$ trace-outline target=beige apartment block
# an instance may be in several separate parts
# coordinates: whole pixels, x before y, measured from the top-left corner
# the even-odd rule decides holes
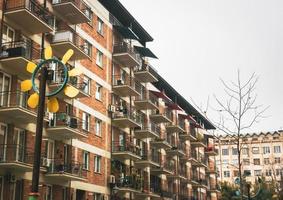
[[[243,174],[248,182],[254,183],[257,179],[257,177],[264,177],[266,181],[270,182],[273,181],[280,185],[282,180],[283,174],[283,131],[275,131],[273,132],[262,133],[254,134],[246,134],[244,138],[241,141],[242,147],[241,152],[241,156],[242,168]],[[231,136],[220,136],[216,141],[216,147],[219,153],[216,158],[216,163],[218,175],[218,180],[222,182],[226,181],[233,184],[235,180],[238,176],[238,164],[237,147],[234,140]]]

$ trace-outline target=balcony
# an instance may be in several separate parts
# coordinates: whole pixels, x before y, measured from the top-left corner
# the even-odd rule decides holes
[[[173,145],[171,149],[167,149],[166,151],[167,155],[172,156],[179,156],[181,157],[186,156],[186,147],[185,145],[181,143],[176,143],[178,144]]]
[[[155,95],[154,95],[143,87],[141,88],[143,88],[140,94],[142,95],[136,97],[134,102],[137,109],[140,110],[158,110],[158,100]]]
[[[163,111],[155,110],[149,115],[150,119],[156,123],[172,123],[172,112],[170,110],[166,110],[164,109]]]
[[[140,169],[142,168],[151,167],[157,167],[159,166],[160,158],[158,154],[150,154],[146,152],[144,152],[142,156],[142,159],[135,162],[135,166]]]
[[[152,67],[148,64],[145,63],[135,69],[134,72],[135,77],[142,82],[146,83],[153,82],[157,82],[158,80],[154,75],[155,73]]]
[[[197,133],[196,136],[196,140],[195,141],[191,141],[191,145],[194,147],[200,148],[198,147],[204,147],[205,149],[206,145],[206,142],[204,138],[201,134]]]
[[[84,2],[80,0],[53,0],[52,3],[54,11],[55,11],[63,17],[71,24],[75,24],[86,23],[90,22],[90,19],[86,16],[84,12],[85,12],[86,6]]]
[[[132,77],[128,76],[124,77],[121,75],[113,75],[112,90],[117,94],[122,97],[133,96],[138,96],[141,94],[137,91],[140,91],[141,85],[141,84]]]
[[[160,193],[161,197],[164,198],[169,199],[173,199],[174,194],[173,196],[173,194],[174,193],[168,190],[161,190]]]
[[[143,198],[143,199],[147,198],[154,199],[158,199],[156,200],[160,199],[160,194],[161,196],[160,189],[160,184],[156,182],[146,182],[146,180],[143,184],[143,188],[142,193],[137,194],[137,198]]]
[[[75,76],[69,77],[69,79],[66,85],[73,88],[77,89],[79,91],[75,98],[86,98],[91,97],[89,87],[90,89],[89,80],[88,82],[84,75],[78,75],[80,76]],[[49,91],[53,91],[57,89],[63,84],[64,78],[65,77],[61,76],[61,70],[58,74],[56,70],[55,72],[55,76],[53,76],[53,80],[50,81],[48,85],[49,89]],[[56,96],[63,99],[73,99],[65,94],[63,90],[62,92],[61,92]]]
[[[8,92],[4,92],[0,93],[0,98],[1,102],[0,107],[0,119],[1,121],[6,123],[13,124],[18,127],[21,128],[26,128],[27,125],[31,123],[35,124],[37,119],[37,116],[36,109],[32,109],[27,106],[28,95],[29,94],[18,91],[10,92],[12,91],[6,91]],[[44,121],[48,123],[48,120],[45,116]]]
[[[141,115],[137,112],[133,108],[131,109],[126,106],[127,107],[120,107],[113,113],[112,122],[114,126],[122,128],[127,128],[125,127],[132,128],[139,128],[142,126],[141,121]]]
[[[155,140],[151,141],[151,146],[152,144],[155,148],[160,149],[165,149],[172,148],[171,144],[169,140],[169,136],[168,138],[166,134],[165,136],[165,133],[162,133],[160,137],[161,138],[155,138]]]
[[[186,132],[180,132],[179,134],[179,138],[182,140],[190,140],[192,142],[196,141],[196,139],[197,141],[196,136],[194,132],[188,132],[184,131]]]
[[[174,121],[175,122],[169,123],[166,125],[166,129],[167,133],[173,133],[178,132],[182,133],[185,132],[184,121],[175,119]]]
[[[82,127],[85,122],[81,119],[77,117],[70,115],[66,113],[54,113],[52,119],[50,119],[49,126],[47,129],[46,134],[47,132],[47,137],[51,138],[55,140],[73,139],[77,138],[78,139],[86,138],[88,137],[87,132]]]
[[[32,151],[31,150],[29,151],[25,148],[19,145],[9,144],[0,144],[0,170],[3,171],[9,171],[26,172],[30,172],[32,171],[33,161],[34,156]]]
[[[90,51],[89,47],[85,45],[85,40],[78,35],[75,31],[69,28],[69,30],[60,30],[55,32],[55,34],[52,39],[51,44],[54,54],[57,57],[62,58],[68,49],[72,49],[74,51],[74,55],[70,58],[71,61],[76,60],[86,59],[90,59]]]
[[[208,183],[206,179],[204,178],[196,178],[192,180],[192,186],[195,187],[207,189],[208,187]]]
[[[27,41],[21,40],[23,41],[16,41],[4,43],[2,44],[0,58],[0,62],[5,70],[7,72],[11,74],[16,75],[22,79],[26,79],[31,77],[31,74],[26,70],[27,62],[35,60],[40,59],[40,49],[34,46],[32,41]]]
[[[62,160],[50,160],[50,163],[48,163],[48,168],[47,172],[45,176],[46,178],[51,180],[60,182],[75,181],[85,181],[87,176],[86,172],[83,168],[82,164],[72,161],[69,163],[64,163],[64,161]]]
[[[217,173],[216,170],[216,165],[214,161],[209,160],[208,162],[208,166],[206,170],[207,173],[212,174],[216,174]]]
[[[159,126],[153,123],[148,124],[147,126],[143,125],[142,124],[141,129],[135,129],[134,134],[135,132],[135,138],[139,139],[154,138],[159,138],[160,136],[160,130]]]
[[[210,143],[205,149],[205,153],[209,156],[217,156],[218,154],[217,150],[214,145],[210,145]]]
[[[136,53],[134,49],[129,43],[125,42],[121,42],[114,44],[113,58],[121,64],[121,67],[129,67],[129,68],[133,67],[140,66],[142,62],[140,57],[139,54]]]
[[[124,162],[122,161],[128,160],[132,160],[136,161],[141,160],[141,151],[140,147],[131,143],[120,144],[120,142],[116,142],[114,141],[112,145],[112,158]]]
[[[45,8],[39,4],[36,0],[7,0],[5,5],[5,9],[4,13],[6,17],[20,26],[21,26],[21,29],[25,30],[32,34],[46,33],[49,32],[53,31],[53,27],[54,17],[49,13],[47,8]]]
[[[213,182],[210,181],[210,183],[208,187],[207,191],[211,193],[220,193],[220,189],[221,191],[220,187],[215,181]]]
[[[117,191],[118,195],[122,196],[126,194],[127,193],[131,193],[131,192],[136,194],[141,193],[141,192],[143,185],[142,178],[138,175],[127,175],[123,177],[119,176],[119,178],[116,178],[116,181],[115,186],[117,187]]]
[[[191,156],[191,160],[190,158],[192,166],[201,167],[206,167],[207,169],[207,160],[205,156],[201,154],[192,153]]]
[[[173,174],[174,170],[175,170],[174,166],[171,162],[167,162],[164,160],[160,161],[162,160],[158,161],[160,162],[160,165],[158,167],[154,167],[149,170],[151,170],[151,174],[159,175],[161,174],[168,175]]]

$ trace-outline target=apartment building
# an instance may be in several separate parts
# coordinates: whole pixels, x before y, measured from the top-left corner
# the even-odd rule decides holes
[[[255,183],[258,177],[264,177],[266,181],[271,182],[271,181],[276,182],[280,187],[281,183],[283,174],[282,162],[283,156],[282,149],[283,135],[283,131],[276,131],[272,132],[253,134],[246,134],[241,141],[242,146],[241,151],[242,160],[241,158],[243,175],[247,182]],[[233,183],[238,176],[238,160],[237,147],[235,143],[235,138],[228,136],[221,136],[216,142],[216,148],[220,151],[216,159],[218,174],[218,180],[222,182],[225,181]]]
[[[118,0],[19,0],[2,0],[0,7],[1,11],[0,96],[0,200],[27,200],[31,185],[36,121],[37,116],[36,109],[32,109],[27,106],[27,100],[31,92],[20,92],[20,83],[32,75],[25,69],[29,62],[37,63],[41,60],[44,48],[52,46],[53,56],[60,59],[68,49],[72,49],[75,55],[67,62],[68,69],[79,68],[82,74],[70,78],[67,85],[80,90],[75,99],[70,98],[62,92],[58,95],[60,110],[56,113],[51,113],[46,109],[43,134],[39,192],[41,199],[47,200],[158,199],[217,199],[218,190],[216,177],[214,140],[207,131],[216,128],[164,80],[150,64],[150,59],[157,57],[145,45],[154,40]],[[53,72],[48,77],[48,89],[61,84],[63,80],[57,65],[50,66]]]

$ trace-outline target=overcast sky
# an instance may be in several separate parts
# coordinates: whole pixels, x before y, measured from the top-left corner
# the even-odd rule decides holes
[[[269,117],[263,120],[247,132],[270,131],[283,129],[283,86],[282,82],[283,54],[283,0],[277,0],[177,0],[173,1],[165,0],[119,0],[154,38],[154,42],[147,45],[160,59],[151,62],[160,74],[181,94],[190,102],[192,97],[198,105],[203,105],[203,110],[210,95],[210,104],[214,107],[213,94],[224,95],[219,77],[225,80],[235,80],[238,67],[244,80],[254,71],[259,77],[256,92],[258,96],[257,104],[271,105],[267,113]],[[217,120],[215,114],[208,110],[208,114]]]

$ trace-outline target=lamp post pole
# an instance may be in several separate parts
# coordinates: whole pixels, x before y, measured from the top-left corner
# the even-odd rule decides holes
[[[45,106],[45,102],[46,84],[48,72],[47,68],[44,65],[41,70],[40,78],[39,91],[39,103],[37,113],[36,133],[35,137],[34,154],[33,170],[32,177],[32,184],[31,191],[29,195],[29,200],[37,200],[39,196],[39,177],[40,173],[41,153],[41,149],[42,137],[44,114]]]

